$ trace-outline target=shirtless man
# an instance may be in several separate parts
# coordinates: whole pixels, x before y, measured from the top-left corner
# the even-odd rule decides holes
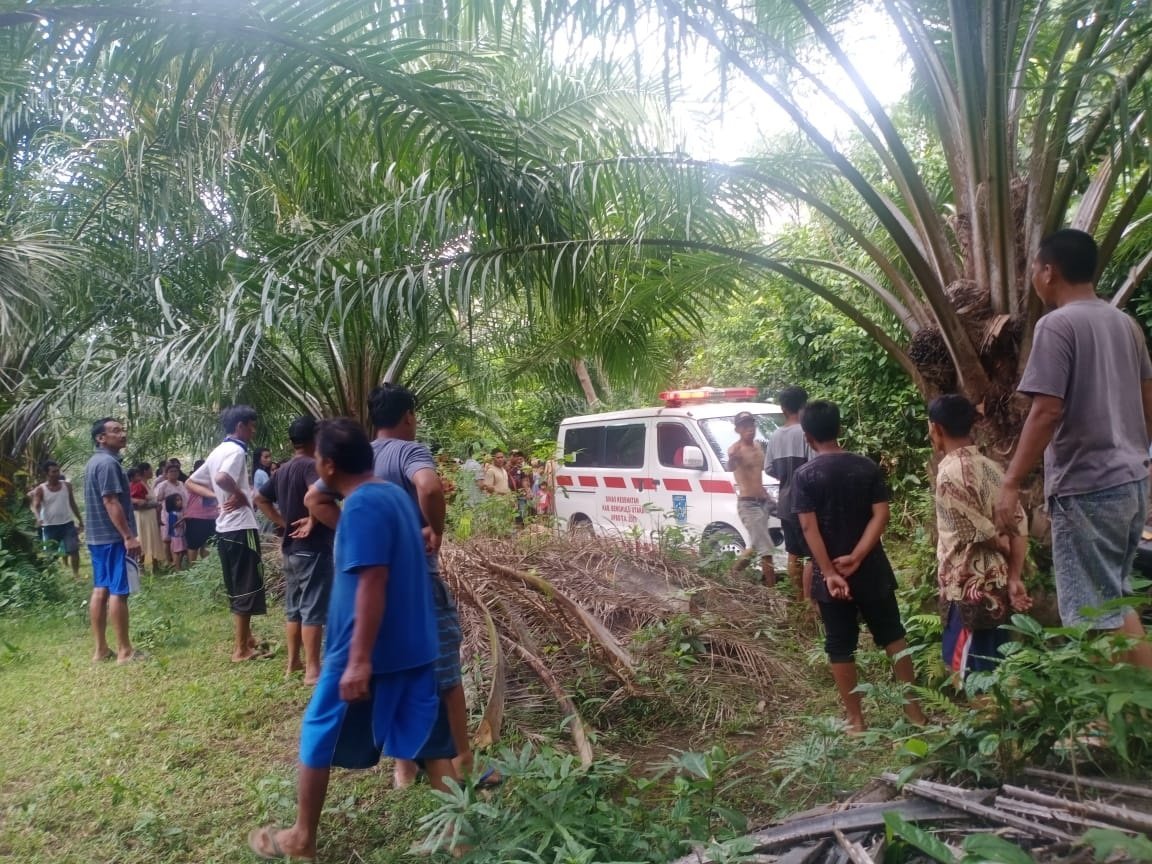
[[[764,459],[764,449],[755,439],[757,429],[755,417],[750,412],[742,412],[735,417],[733,423],[740,438],[728,449],[728,468],[734,475],[738,491],[738,514],[749,534],[751,542],[750,547],[736,564],[736,573],[750,565],[752,555],[759,553],[763,585],[775,587],[777,580],[772,558],[774,547],[769,528],[770,512],[773,501],[764,489],[762,474]]]

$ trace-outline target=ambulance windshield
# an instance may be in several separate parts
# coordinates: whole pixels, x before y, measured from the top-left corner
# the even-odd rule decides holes
[[[715,417],[702,420],[701,423],[710,444],[727,471],[727,450],[738,438],[733,423],[734,415],[727,417]],[[756,414],[757,428],[756,440],[762,445],[766,444],[768,438],[784,421],[783,414],[761,414]]]

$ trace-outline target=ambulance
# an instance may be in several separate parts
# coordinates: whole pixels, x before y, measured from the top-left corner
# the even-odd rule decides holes
[[[732,421],[741,411],[753,414],[757,422],[757,439],[762,445],[785,418],[776,404],[754,401],[760,393],[756,388],[707,388],[661,392],[662,406],[566,418],[560,425],[557,444],[555,510],[561,529],[658,542],[668,536],[699,543],[703,549],[739,553],[749,545],[749,536],[737,514],[737,491],[727,467],[727,450],[738,439]],[[778,483],[765,474],[763,484],[775,499]],[[772,520],[772,534],[778,545],[782,542],[777,518]]]

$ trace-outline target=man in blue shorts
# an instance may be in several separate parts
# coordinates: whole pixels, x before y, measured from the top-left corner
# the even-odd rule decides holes
[[[327,488],[345,500],[335,539],[335,573],[329,608],[327,649],[320,678],[305,714],[301,732],[296,823],[285,830],[265,826],[249,833],[249,847],[263,859],[314,859],[318,826],[332,766],[365,769],[376,765],[382,753],[397,758],[415,758],[436,734],[451,740],[449,729],[436,723],[439,707],[436,666],[439,651],[431,583],[426,569],[425,545],[417,513],[402,488],[373,478],[373,451],[362,428],[349,418],[321,422],[317,431],[317,472]],[[427,763],[428,771],[436,776],[451,770],[451,761]]]
[[[444,718],[451,728],[454,747],[449,751],[429,750],[420,754],[420,760],[456,757],[457,780],[472,773],[473,760],[468,732],[466,701],[462,683],[460,657],[461,633],[457,610],[451,595],[439,574],[439,550],[444,529],[446,505],[442,483],[431,455],[425,446],[415,441],[417,423],[415,394],[401,385],[385,384],[373,389],[369,397],[368,408],[376,434],[372,443],[375,477],[401,486],[410,497],[420,516],[426,546],[427,562],[437,614],[440,651],[437,668]],[[335,525],[340,511],[314,489],[306,499],[311,512],[325,524]],[[401,761],[397,763],[394,780],[398,789],[411,785],[418,773],[417,763]],[[491,785],[499,781],[489,772],[478,779],[482,784]]]
[[[85,509],[88,516],[87,541],[93,564],[93,590],[90,601],[90,621],[95,643],[94,662],[115,658],[120,665],[143,658],[130,643],[128,600],[129,593],[128,558],[139,559],[141,546],[136,529],[127,475],[121,463],[120,453],[126,445],[127,437],[123,424],[114,418],[106,417],[93,422],[91,436],[96,449],[85,469],[84,487]],[[107,643],[106,631],[110,619],[118,642],[114,653]]]
[[[1152,430],[1152,366],[1144,336],[1136,322],[1096,294],[1094,280],[1099,259],[1095,239],[1081,230],[1063,229],[1043,239],[1032,267],[1032,284],[1038,296],[1051,310],[1037,322],[1030,355],[1018,390],[1033,400],[996,506],[997,527],[1013,534],[1021,485],[1044,453],[1044,487],[1052,528],[1053,562],[1061,620],[1067,626],[1086,624],[1096,629],[1118,631],[1137,640],[1127,660],[1152,669],[1152,652],[1137,612],[1121,602],[1133,592],[1129,576],[1145,521],[1148,491],[1148,448]]]

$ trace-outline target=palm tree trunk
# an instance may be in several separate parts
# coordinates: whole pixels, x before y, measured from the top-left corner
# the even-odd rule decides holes
[[[580,384],[589,407],[593,409],[600,407],[601,401],[597,394],[584,359],[578,357],[571,360],[571,366]]]

